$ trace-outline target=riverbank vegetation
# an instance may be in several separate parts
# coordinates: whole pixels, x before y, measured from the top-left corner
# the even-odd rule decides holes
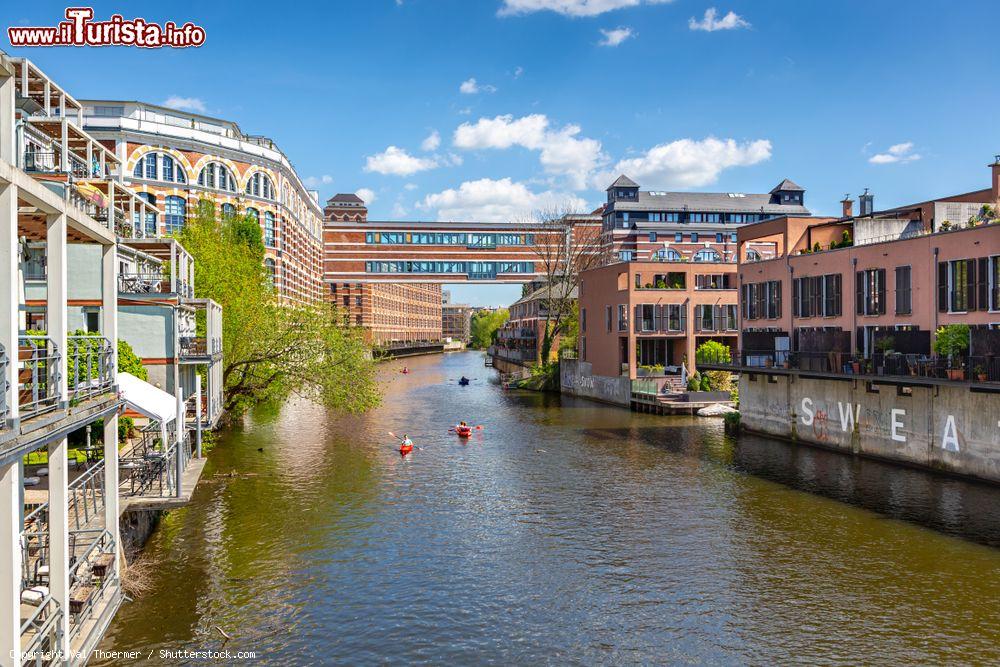
[[[509,312],[505,307],[494,311],[482,310],[475,312],[472,316],[470,327],[470,347],[477,349],[485,349],[495,342],[498,331],[509,318]]]
[[[546,287],[542,295],[541,308],[545,318],[544,333],[539,357],[547,362],[556,340],[567,333],[576,307],[581,272],[598,265],[601,255],[601,244],[599,232],[582,227],[574,227],[567,219],[567,214],[571,209],[567,208],[565,213],[557,210],[538,213],[533,222],[543,227],[539,236],[549,242],[537,243],[533,246],[536,271],[540,273]],[[551,242],[561,238],[563,242]]]
[[[223,375],[225,398],[224,409],[230,417],[238,417],[258,403],[280,400],[292,394],[307,396],[329,407],[350,412],[360,412],[377,405],[380,398],[375,378],[376,368],[361,329],[348,326],[336,310],[325,304],[290,304],[280,302],[273,285],[273,279],[264,263],[265,252],[259,221],[250,215],[240,214],[217,217],[213,204],[201,201],[194,217],[187,221],[178,238],[195,260],[195,296],[215,300],[223,307]]]

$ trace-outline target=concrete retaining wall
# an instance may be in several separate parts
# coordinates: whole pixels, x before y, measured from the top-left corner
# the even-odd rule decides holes
[[[631,397],[631,380],[627,377],[622,376],[610,377],[592,374],[592,365],[588,362],[570,359],[561,359],[560,364],[560,383],[562,393],[593,399],[626,407],[630,407]]]
[[[864,382],[826,380],[756,374],[754,382],[744,373],[740,379],[740,410],[742,426],[754,432],[803,441],[842,450],[959,474],[1000,483],[1000,394],[976,393],[960,387],[911,387],[912,395],[900,395],[894,385],[878,386],[878,392],[870,391]]]

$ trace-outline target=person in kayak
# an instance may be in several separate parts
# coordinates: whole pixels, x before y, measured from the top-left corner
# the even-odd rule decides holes
[[[413,449],[413,443],[411,439],[409,439],[408,435],[404,434],[400,444],[400,450],[409,449]]]

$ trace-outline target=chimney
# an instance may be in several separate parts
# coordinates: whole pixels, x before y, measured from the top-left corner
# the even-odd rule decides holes
[[[840,202],[842,205],[842,218],[848,218],[853,217],[853,201],[850,197],[849,194],[845,194],[844,199]]]
[[[990,165],[992,172],[992,201],[1000,201],[1000,154],[996,154],[994,163]]]
[[[859,197],[860,211],[861,216],[871,215],[873,211],[873,202],[874,196],[870,193],[868,188],[865,188],[864,193]]]

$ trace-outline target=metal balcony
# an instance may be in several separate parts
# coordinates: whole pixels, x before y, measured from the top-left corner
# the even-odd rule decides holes
[[[19,336],[18,359],[18,386],[17,391],[19,406],[19,415],[22,421],[57,408],[59,404],[61,378],[58,377],[58,363],[60,355],[54,341],[46,336],[40,335]]]
[[[71,402],[77,402],[112,390],[115,383],[112,375],[114,350],[111,342],[102,336],[87,335],[83,336],[68,336],[67,341],[68,394]]]

